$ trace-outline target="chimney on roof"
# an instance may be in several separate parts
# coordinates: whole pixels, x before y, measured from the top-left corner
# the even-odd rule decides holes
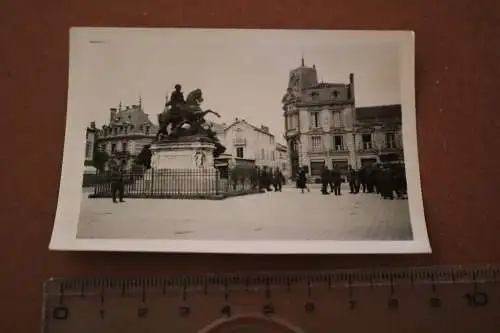
[[[262,125],[261,126],[261,130],[267,133],[269,133],[269,127]]]
[[[349,81],[348,98],[349,100],[354,101],[355,99],[354,81],[354,74],[352,73],[350,73],[349,77]]]
[[[116,117],[117,113],[117,109],[115,108],[110,108],[110,123],[113,122]]]
[[[95,129],[96,127],[96,122],[94,121],[93,120],[90,124],[91,129]]]

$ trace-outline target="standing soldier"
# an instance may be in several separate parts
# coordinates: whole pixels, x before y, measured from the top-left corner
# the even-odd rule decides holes
[[[282,187],[284,179],[283,175],[280,170],[279,168],[276,168],[274,172],[273,179],[273,183],[275,190],[275,192],[279,191],[280,192],[282,191]]]
[[[349,184],[350,192],[348,193],[355,194],[357,193],[357,179],[356,171],[353,169],[351,165],[348,166],[347,176],[347,180]]]
[[[119,202],[126,202],[123,200],[124,194],[124,185],[123,172],[118,163],[117,165],[116,165],[112,168],[111,173],[111,183],[112,199],[114,203],[117,203],[117,193],[118,191],[118,196]]]
[[[330,194],[329,193],[327,189],[327,188],[330,181],[330,171],[326,165],[324,165],[321,174],[321,193],[324,195]]]
[[[338,165],[334,165],[333,168],[333,170],[331,172],[331,178],[333,182],[334,188],[334,194],[338,196],[341,195],[341,173],[339,168]]]
[[[310,190],[307,185],[307,175],[304,167],[301,167],[298,172],[297,177],[297,188],[301,189],[301,193],[304,193],[304,189],[306,189],[309,193],[310,191]]]
[[[358,171],[357,173],[358,177],[358,193],[360,190],[361,187],[364,194],[365,193],[367,192],[367,171],[365,166],[362,166]]]

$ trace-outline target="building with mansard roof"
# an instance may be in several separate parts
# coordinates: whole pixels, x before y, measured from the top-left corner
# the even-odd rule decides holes
[[[392,105],[368,107],[356,107],[354,74],[350,74],[346,82],[331,83],[319,82],[316,66],[307,67],[303,58],[300,66],[290,71],[287,90],[282,99],[285,128],[285,137],[288,149],[292,176],[296,175],[299,167],[305,166],[314,178],[318,178],[324,165],[330,168],[336,165],[345,171],[349,165],[359,168],[363,165],[390,159],[401,159],[402,153],[401,128],[401,105]]]
[[[120,104],[118,108],[110,108],[109,115],[109,122],[98,131],[95,139],[95,143],[100,150],[105,152],[109,155],[111,160],[121,164],[123,168],[130,169],[133,165],[133,159],[140,153],[144,146],[150,144],[155,137],[159,127],[151,121],[148,114],[143,109],[141,99],[138,104],[123,106]]]

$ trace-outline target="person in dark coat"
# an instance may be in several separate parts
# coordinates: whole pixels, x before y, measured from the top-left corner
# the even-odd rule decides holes
[[[307,189],[308,192],[310,192],[310,190],[307,186],[307,175],[304,168],[300,168],[297,175],[297,188],[301,189],[301,193],[304,193],[304,189]]]
[[[381,189],[383,185],[382,183],[383,173],[383,166],[381,165],[376,165],[372,172],[372,174],[374,185],[374,192],[377,194],[381,194]]]
[[[380,196],[381,195],[383,199],[389,199],[393,200],[394,198],[394,183],[393,174],[392,170],[388,167],[384,167],[386,168],[381,169],[379,183]]]
[[[365,177],[367,189],[367,193],[374,193],[375,189],[375,177],[376,175],[374,171],[374,167],[372,166],[370,166],[365,169]]]
[[[320,175],[321,185],[321,192],[323,195],[327,195],[329,194],[328,189],[328,185],[330,182],[330,171],[326,165],[324,165]]]
[[[365,168],[364,166],[360,168],[357,173],[358,175],[358,193],[362,188],[363,193],[366,193],[367,191],[367,175],[366,166]]]
[[[112,168],[111,173],[111,185],[112,199],[114,203],[117,203],[117,193],[118,195],[119,202],[126,202],[123,200],[124,194],[124,177],[122,169],[118,166],[116,166]]]
[[[281,192],[282,190],[282,186],[284,181],[284,177],[282,173],[279,168],[276,168],[273,173],[273,185],[275,189],[275,192]]]
[[[272,187],[271,189],[272,183],[272,170],[270,169],[266,166],[264,166],[262,172],[263,170],[264,187],[268,192],[272,191]]]
[[[356,172],[349,164],[347,174],[347,180],[349,184],[350,192],[348,193],[355,194],[357,193],[357,177]]]
[[[334,186],[334,195],[338,195],[337,196],[341,195],[341,182],[342,182],[340,169],[339,169],[338,165],[334,165],[333,168],[330,173],[331,181],[333,182]]]

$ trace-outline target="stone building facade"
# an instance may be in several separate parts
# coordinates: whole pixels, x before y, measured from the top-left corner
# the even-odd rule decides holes
[[[91,122],[90,127],[89,125],[86,129],[86,135],[85,154],[84,165],[87,166],[93,166],[94,150],[96,147],[97,138],[99,130],[96,126],[96,122]]]
[[[269,128],[263,125],[259,127],[253,125],[242,119],[235,119],[235,121],[224,129],[224,139],[223,141],[227,149],[226,152],[237,158],[248,159],[254,160],[257,166],[262,166],[273,167],[276,157],[276,151],[275,136],[269,132]]]
[[[348,80],[342,83],[332,83],[318,82],[316,65],[311,67],[305,66],[303,58],[301,65],[297,68],[290,71],[288,87],[286,93],[282,99],[285,127],[285,136],[288,148],[292,176],[295,176],[299,167],[305,166],[313,178],[318,178],[323,165],[330,167],[337,165],[341,170],[346,171],[349,164],[355,168],[360,168],[362,164],[377,162],[381,160],[380,156],[384,151],[401,155],[401,105],[396,105],[356,108],[354,74],[350,74]]]
[[[110,157],[110,161],[114,161],[120,164],[124,169],[132,169],[134,158],[140,153],[144,146],[150,144],[154,139],[158,130],[158,126],[151,121],[148,114],[144,112],[141,101],[136,105],[126,106],[122,108],[121,103],[118,108],[111,108],[109,122],[100,128],[97,134],[96,143],[99,149],[106,152]]]
[[[291,177],[290,160],[287,146],[279,143],[276,143],[276,160],[274,163],[274,167],[276,167],[280,169],[286,179],[288,179]]]
[[[224,155],[229,156],[238,160],[248,162],[250,161],[256,165],[261,167],[265,166],[271,168],[280,168],[283,173],[287,173],[287,178],[290,173],[288,151],[285,145],[276,142],[274,134],[270,133],[269,128],[263,125],[258,127],[247,122],[246,120],[237,118],[230,124],[222,123],[220,124],[212,122],[211,125],[220,140],[226,147],[226,151]]]

